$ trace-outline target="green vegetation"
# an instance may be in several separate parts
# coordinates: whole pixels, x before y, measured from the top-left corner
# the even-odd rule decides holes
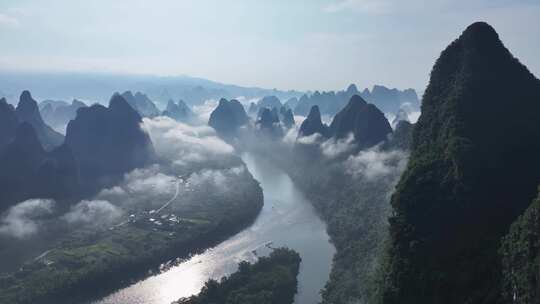
[[[297,277],[301,260],[299,254],[289,249],[283,248],[278,248],[273,251],[269,257],[261,257],[254,265],[244,261],[239,264],[239,270],[228,277],[224,277],[219,281],[211,280],[206,283],[199,295],[188,298],[181,299],[173,304],[264,304],[292,304],[296,293],[298,284]]]
[[[108,294],[115,289],[147,276],[149,272],[158,271],[161,264],[173,260],[180,259],[207,248],[243,229],[255,219],[263,205],[262,189],[246,169],[236,177],[226,191],[218,191],[206,186],[195,189],[179,198],[179,202],[157,214],[138,210],[135,217],[127,216],[123,225],[108,227],[98,230],[76,230],[40,258],[27,263],[18,271],[10,275],[0,277],[0,303],[75,303]]]
[[[286,171],[294,182],[314,206],[318,214],[327,223],[327,231],[336,249],[329,280],[322,291],[322,304],[353,303],[372,303],[378,288],[376,281],[384,250],[384,244],[388,234],[388,218],[391,213],[390,196],[406,164],[410,130],[394,134],[390,140],[383,143],[377,148],[361,151],[357,154],[344,153],[336,157],[330,157],[323,155],[320,144],[296,144],[293,149],[276,143],[262,143],[255,147],[249,147]],[[409,123],[407,127],[413,128]]]
[[[336,249],[329,280],[322,292],[322,303],[326,304],[343,303],[371,303],[376,286],[375,281],[384,247],[384,241],[387,235],[388,218],[391,210],[389,197],[403,169],[406,158],[406,153],[401,151],[381,151],[373,152],[382,155],[388,155],[393,152],[395,157],[388,160],[385,164],[389,170],[386,174],[378,176],[369,176],[359,171],[357,176],[347,170],[351,169],[349,164],[343,159],[326,159],[321,155],[309,158],[315,154],[302,150],[302,154],[298,148],[294,165],[285,166],[295,183],[303,192],[312,203],[318,213],[327,224],[327,230]],[[317,162],[317,166],[312,165]]]
[[[507,236],[504,237],[500,250],[500,254],[502,259],[503,279],[503,295],[506,303],[515,303],[519,304],[534,303],[538,303],[540,299],[538,287],[538,283],[540,279],[540,194],[528,208],[523,215],[513,223]]]
[[[405,304],[436,303],[501,303],[501,263],[498,253],[501,237],[505,235],[511,223],[525,210],[536,193],[536,188],[540,180],[540,123],[537,116],[540,111],[540,83],[504,46],[493,29],[485,23],[477,23],[472,25],[442,53],[432,71],[430,82],[423,99],[422,114],[414,130],[411,155],[407,169],[403,175],[392,198],[393,215],[390,219],[390,239],[381,282],[380,302]]]

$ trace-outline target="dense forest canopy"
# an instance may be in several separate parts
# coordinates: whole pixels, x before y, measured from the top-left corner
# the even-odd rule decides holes
[[[188,298],[182,299],[172,304],[215,304],[219,303],[228,304],[250,304],[254,303],[263,304],[292,304],[297,290],[297,275],[299,271],[301,259],[297,252],[285,248],[277,248],[267,257],[262,257],[255,263],[241,262],[238,267],[238,271],[227,277],[222,278],[219,282],[215,280],[211,280],[206,283],[199,295]]]
[[[494,29],[486,23],[475,23],[467,28],[462,35],[444,50],[434,66],[429,84],[423,99],[421,116],[414,129],[411,155],[408,166],[402,177],[392,198],[393,215],[390,219],[391,240],[388,250],[387,271],[383,279],[382,303],[500,303],[501,268],[497,253],[500,239],[517,216],[523,212],[534,196],[540,179],[540,120],[536,117],[540,110],[540,82],[503,45]]]

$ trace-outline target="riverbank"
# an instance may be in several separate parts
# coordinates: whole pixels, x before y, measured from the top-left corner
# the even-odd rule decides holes
[[[363,167],[352,171],[349,155],[339,158],[328,158],[321,154],[319,147],[313,146],[309,147],[297,146],[292,148],[279,143],[266,142],[258,147],[257,151],[273,165],[285,171],[314,208],[319,217],[326,223],[326,229],[336,250],[333,260],[329,279],[321,291],[322,298],[320,302],[324,304],[345,303],[369,303],[376,291],[376,284],[380,259],[383,252],[385,240],[388,235],[388,217],[391,211],[390,197],[406,163],[407,153],[402,151],[386,150],[370,152],[380,156],[384,163],[377,159],[371,160]],[[367,165],[384,169],[374,174],[367,172]],[[351,155],[354,159],[357,155]]]
[[[322,156],[310,157],[302,154],[293,156],[294,164],[282,164],[298,187],[304,192],[327,225],[327,230],[337,251],[334,257],[330,278],[322,291],[322,304],[345,303],[370,303],[377,291],[376,281],[378,280],[379,268],[388,232],[388,217],[391,211],[390,197],[406,163],[406,152],[375,151],[385,162],[375,159],[367,161],[365,166],[357,168],[352,167],[352,163],[358,155],[339,159],[326,159]],[[369,171],[369,165],[384,169],[377,171]],[[317,167],[312,165],[318,163]]]
[[[170,303],[181,298],[197,294],[209,279],[219,280],[224,276],[228,276],[237,270],[239,261],[256,262],[258,258],[268,255],[274,247],[287,247],[299,253],[302,259],[298,276],[298,292],[294,299],[296,304],[311,304],[321,302],[320,291],[328,279],[335,249],[329,241],[324,222],[317,216],[312,205],[295,186],[287,174],[279,168],[254,153],[242,153],[242,158],[247,168],[262,187],[264,195],[264,206],[253,225],[214,247],[194,256],[164,272],[133,284],[95,302],[94,304],[129,304],[136,303],[155,304]]]
[[[207,281],[201,291],[198,295],[180,299],[171,304],[202,304],[225,303],[267,303],[292,304],[296,293],[298,289],[298,282],[297,277],[299,272],[301,259],[299,254],[292,250],[285,248],[277,248],[267,257],[260,257],[257,262],[251,264],[245,261],[240,263],[236,272],[227,277],[222,278],[220,281],[212,280]]]
[[[205,186],[190,192],[189,204],[183,202],[184,197],[179,197],[178,202],[157,215],[152,215],[152,211],[141,214],[133,214],[119,225],[95,231],[76,231],[40,258],[26,264],[17,272],[0,278],[0,303],[41,303],[45,304],[82,303],[108,294],[113,291],[158,272],[163,263],[172,260],[179,261],[215,245],[244,229],[253,223],[263,206],[263,195],[259,184],[247,170],[237,170],[236,178],[226,185],[221,185],[226,191],[211,191]]]

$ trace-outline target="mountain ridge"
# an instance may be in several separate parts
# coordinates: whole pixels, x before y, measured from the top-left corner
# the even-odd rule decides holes
[[[45,123],[41,115],[37,102],[33,99],[31,93],[26,90],[21,93],[19,101],[15,110],[20,123],[27,122],[33,126],[38,137],[45,149],[50,150],[61,145],[64,139],[63,135],[55,131]]]
[[[497,254],[498,242],[515,218],[524,211],[536,193],[536,188],[540,180],[540,122],[535,116],[540,110],[540,81],[506,49],[493,28],[486,23],[480,22],[471,25],[441,53],[432,70],[430,81],[422,102],[422,113],[413,131],[412,148],[409,164],[393,194],[391,202],[395,213],[390,219],[390,243],[382,283],[381,303],[498,303],[500,299],[500,261]],[[514,101],[515,105],[509,108],[509,101]]]

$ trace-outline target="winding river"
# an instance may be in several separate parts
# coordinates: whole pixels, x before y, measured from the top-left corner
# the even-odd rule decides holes
[[[151,277],[120,290],[95,303],[96,304],[168,304],[177,299],[198,293],[205,282],[210,278],[218,279],[235,271],[239,262],[243,260],[254,261],[258,255],[265,255],[274,247],[286,246],[299,252],[302,258],[299,279],[299,291],[296,297],[296,304],[313,304],[320,300],[320,292],[328,278],[335,249],[329,241],[325,225],[318,217],[310,204],[285,173],[254,154],[244,153],[242,158],[253,176],[260,182],[264,195],[264,207],[253,225],[215,247],[195,256],[177,266],[173,267],[167,271]]]

